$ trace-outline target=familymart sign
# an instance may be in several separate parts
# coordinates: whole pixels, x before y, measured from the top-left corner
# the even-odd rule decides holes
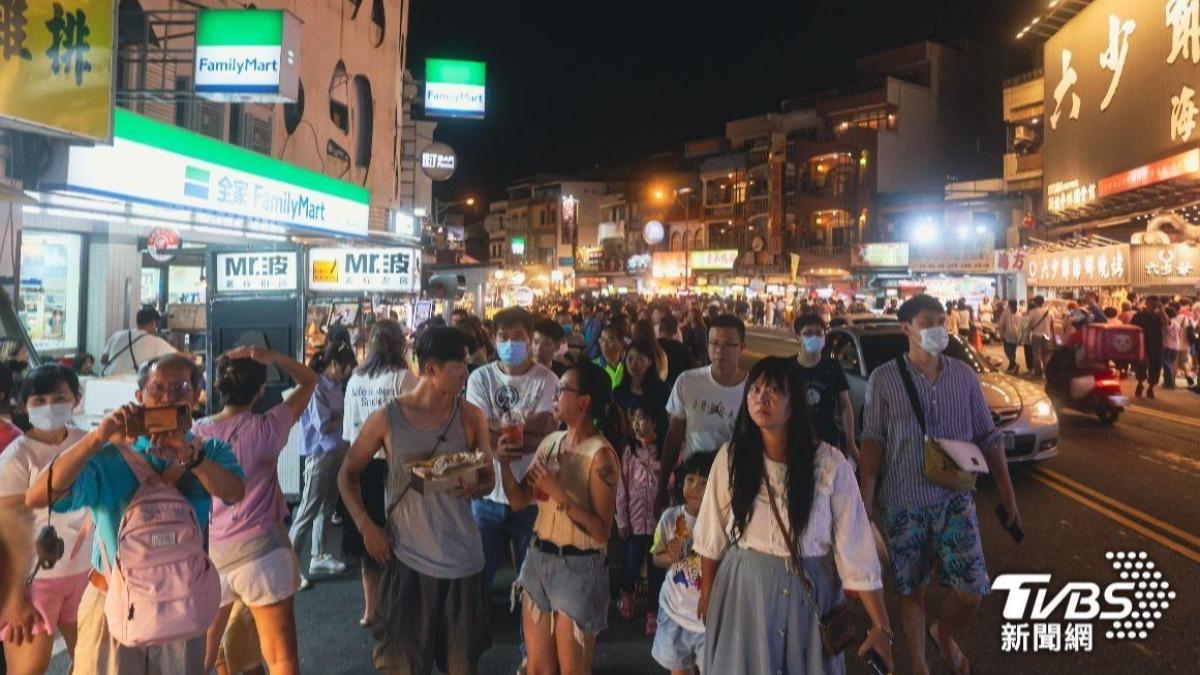
[[[369,216],[369,192],[364,188],[118,108],[115,112],[115,138],[112,146],[70,147],[65,169],[60,165],[54,167],[43,182],[48,189],[74,192],[163,207],[208,213],[242,220],[334,234],[366,236]]]
[[[221,102],[293,102],[297,99],[299,78],[298,64],[300,33],[300,22],[294,15],[282,10],[221,10],[199,10],[197,20],[194,84],[197,96]]]

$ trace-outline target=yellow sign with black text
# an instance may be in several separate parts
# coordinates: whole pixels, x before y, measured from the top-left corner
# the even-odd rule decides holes
[[[0,0],[0,126],[111,143],[113,123],[113,77],[116,0]]]

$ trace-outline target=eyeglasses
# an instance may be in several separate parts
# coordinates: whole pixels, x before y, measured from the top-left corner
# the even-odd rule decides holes
[[[193,387],[189,382],[185,382],[173,385],[165,384],[161,382],[153,382],[146,387],[145,393],[158,400],[182,400],[191,398],[193,391]]]
[[[570,392],[576,395],[583,395],[583,392],[581,390],[571,387],[565,385],[559,384],[556,388],[556,398],[561,396],[564,392]]]

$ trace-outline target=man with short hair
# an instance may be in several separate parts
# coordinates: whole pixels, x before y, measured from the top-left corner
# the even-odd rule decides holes
[[[103,375],[136,374],[143,365],[160,356],[178,352],[171,344],[156,334],[161,316],[157,310],[148,306],[140,309],[136,315],[136,328],[128,330],[119,330],[110,337],[101,354],[101,362]]]
[[[1166,327],[1171,322],[1161,305],[1158,295],[1148,295],[1145,299],[1145,306],[1134,315],[1130,323],[1141,328],[1143,332],[1144,347],[1146,356],[1145,360],[1134,366],[1138,384],[1134,392],[1137,397],[1141,397],[1144,391],[1149,399],[1155,399],[1155,388],[1159,383],[1163,368],[1163,351]]]
[[[206,644],[205,632],[164,644],[134,648],[120,643],[110,633],[105,612],[105,599],[118,547],[119,526],[140,484],[129,462],[136,460],[177,488],[193,509],[205,541],[214,498],[233,505],[244,496],[244,473],[229,445],[219,439],[203,439],[188,432],[175,431],[131,437],[128,433],[139,429],[142,409],[167,406],[195,406],[198,398],[201,370],[190,357],[175,352],[149,361],[140,368],[136,405],[128,404],[105,416],[98,426],[65,451],[47,471],[53,471],[54,511],[63,513],[88,507],[95,525],[92,580],[79,604],[79,634],[74,654],[75,672],[102,675],[148,675],[152,673],[178,673],[182,675],[203,675]],[[40,475],[25,497],[29,508],[45,508],[49,502],[46,477]],[[195,579],[176,579],[184,588]],[[134,452],[131,458],[124,456],[126,447]]]
[[[373,654],[374,667],[382,673],[430,674],[435,666],[448,675],[477,674],[480,655],[490,647],[491,637],[484,580],[485,557],[480,532],[472,515],[470,500],[492,490],[496,482],[490,465],[475,476],[460,477],[458,488],[423,494],[413,487],[410,464],[462,453],[482,452],[487,457],[493,456],[487,420],[477,407],[459,398],[467,373],[467,338],[460,330],[438,326],[424,331],[415,344],[420,378],[415,386],[369,416],[352,446],[338,475],[338,487],[347,510],[360,530],[367,553],[383,567],[373,632],[377,642]],[[386,531],[372,520],[362,500],[359,478],[375,454],[383,449],[388,463]]]
[[[925,438],[971,443],[980,449],[1008,515],[1007,526],[1021,525],[1000,431],[996,429],[976,374],[966,363],[942,354],[949,343],[945,309],[935,298],[921,294],[907,300],[896,314],[908,343],[907,354],[878,366],[869,378],[861,446],[860,488],[867,515],[872,515],[878,477],[883,476],[879,497],[883,510],[883,526],[900,601],[901,615],[914,673],[929,673],[925,648],[930,637],[956,674],[970,673],[970,664],[955,640],[991,589],[984,560],[974,497],[970,489],[958,491],[931,482],[925,472]],[[925,595],[934,566],[940,568],[941,584],[952,589],[950,597],[941,604],[941,613],[926,632]]]
[[[624,322],[613,321],[604,326],[599,341],[600,355],[592,361],[605,370],[609,377],[614,390],[619,386],[625,376],[625,369],[624,358],[626,333]]]
[[[853,406],[849,394],[849,383],[842,368],[824,351],[828,329],[822,319],[813,313],[796,317],[793,328],[801,347],[797,360],[805,379],[807,390],[806,395],[813,425],[820,440],[835,447],[840,447],[849,459],[856,464],[859,460],[859,451],[855,436],[856,431]],[[840,443],[838,424],[839,418],[846,443]]]
[[[1030,374],[1035,377],[1043,377],[1045,364],[1052,352],[1053,321],[1050,310],[1045,304],[1044,296],[1038,295],[1033,298],[1030,304],[1030,310],[1026,312],[1022,320],[1022,332],[1028,336],[1032,351],[1032,363],[1027,363]]]
[[[550,369],[557,377],[561,377],[565,372],[567,368],[566,364],[558,360],[558,356],[565,351],[565,332],[562,326],[554,320],[547,318],[542,318],[535,322],[533,332],[533,339],[534,361]]]
[[[667,489],[671,475],[681,458],[685,460],[695,452],[715,452],[732,439],[735,421],[741,407],[747,373],[739,364],[745,345],[745,325],[738,317],[724,313],[713,318],[708,325],[708,351],[711,361],[710,365],[686,371],[680,375],[671,391],[666,410],[669,416],[669,425],[662,452],[661,471],[656,507],[660,513],[667,506]]]
[[[526,458],[512,463],[512,470],[519,481],[528,472],[536,449],[544,436],[558,427],[552,412],[559,380],[551,370],[533,360],[530,348],[533,325],[532,315],[521,307],[503,309],[495,315],[496,334],[495,345],[500,359],[472,372],[466,384],[466,400],[481,410],[490,430],[491,447],[496,447],[502,416],[507,411],[515,411],[525,418],[523,438]],[[497,483],[489,494],[473,502],[472,511],[481,535],[485,559],[485,588],[490,587],[497,569],[506,556],[511,542],[516,556],[515,567],[519,571],[530,543],[537,507],[533,504],[520,511],[512,511],[502,486]]]
[[[666,384],[668,390],[672,389],[680,374],[695,367],[689,349],[678,339],[679,333],[678,320],[673,313],[667,311],[662,314],[656,326],[657,341],[659,346],[667,356],[667,377]]]

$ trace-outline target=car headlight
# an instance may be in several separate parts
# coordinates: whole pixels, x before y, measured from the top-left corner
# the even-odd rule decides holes
[[[1048,399],[1042,399],[1033,404],[1032,408],[1034,421],[1052,423],[1057,421],[1057,415],[1051,403]]]

